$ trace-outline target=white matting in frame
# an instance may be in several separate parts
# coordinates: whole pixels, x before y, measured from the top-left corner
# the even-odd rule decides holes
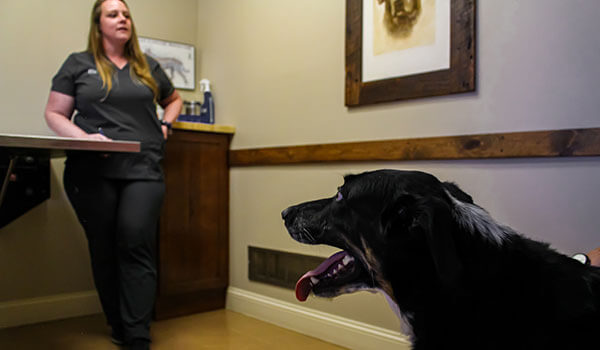
[[[186,44],[155,39],[143,37],[138,37],[139,41],[140,47],[143,52],[157,61],[170,79],[175,88],[191,90],[195,90],[195,53],[194,46]]]
[[[399,77],[441,70],[450,69],[450,0],[420,0],[423,5],[419,21],[415,25],[413,33],[408,39],[397,39],[386,37],[385,29],[383,29],[383,14],[385,7],[376,0],[363,0],[362,67],[362,81],[367,82]],[[416,40],[416,36],[422,34],[426,31],[430,32],[429,37]]]

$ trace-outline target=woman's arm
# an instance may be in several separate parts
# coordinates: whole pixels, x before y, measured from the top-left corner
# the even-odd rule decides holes
[[[94,134],[88,134],[71,122],[70,117],[74,110],[74,97],[61,93],[55,91],[51,91],[48,100],[45,111],[45,119],[50,129],[55,132],[58,136],[84,139],[110,141],[110,139],[103,135],[98,133]]]
[[[177,118],[180,114],[183,102],[180,96],[176,90],[170,96],[166,98],[159,102],[159,104],[164,110],[163,120],[169,123],[173,123]],[[167,126],[163,125],[162,128],[164,139],[166,140],[168,136],[168,130]]]

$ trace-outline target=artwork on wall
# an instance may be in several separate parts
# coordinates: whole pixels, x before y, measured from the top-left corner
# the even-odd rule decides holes
[[[155,59],[161,66],[173,84],[175,88],[190,90],[195,90],[195,53],[194,46],[186,44],[149,38],[143,37],[139,37],[139,42],[141,50],[147,55]]]
[[[346,0],[346,86],[345,105],[351,107],[393,101],[466,92],[475,90],[475,0]]]

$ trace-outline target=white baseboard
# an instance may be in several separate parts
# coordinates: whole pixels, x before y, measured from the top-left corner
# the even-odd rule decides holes
[[[97,293],[94,291],[84,291],[86,292],[69,293],[37,298],[24,299],[6,302],[0,302],[0,329],[55,320],[63,319],[99,313],[101,312],[101,308]]]
[[[282,327],[351,349],[370,350],[387,350],[410,349],[410,343],[405,335],[397,332],[311,309],[303,307],[234,287],[229,287],[227,295],[227,309],[247,315]]]

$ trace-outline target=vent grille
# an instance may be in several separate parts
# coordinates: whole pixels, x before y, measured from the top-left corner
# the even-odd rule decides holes
[[[305,273],[310,270],[314,269],[326,259],[321,257],[292,253],[249,246],[248,248],[249,266],[248,276],[250,280],[295,290],[296,281]]]

